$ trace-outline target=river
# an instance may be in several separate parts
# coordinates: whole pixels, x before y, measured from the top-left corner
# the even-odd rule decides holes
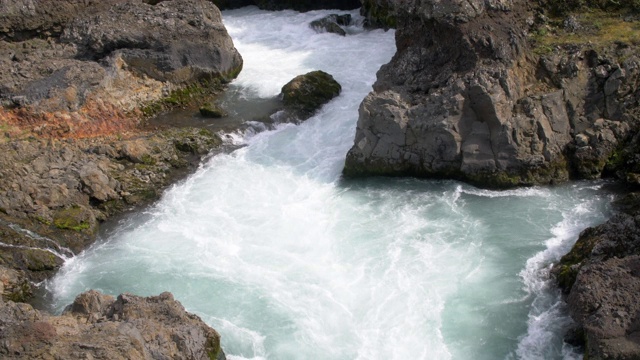
[[[482,190],[459,182],[390,178],[347,180],[340,178],[345,156],[353,141],[360,102],[371,89],[378,68],[390,60],[395,51],[394,32],[349,27],[347,37],[312,31],[307,23],[331,12],[265,12],[252,7],[223,12],[225,23],[246,63],[230,90],[245,101],[265,101],[277,95],[284,84],[297,75],[320,69],[332,74],[343,87],[343,93],[302,125],[281,125],[271,131],[234,133],[229,139],[243,148],[208,158],[194,175],[167,190],[157,204],[122,221],[115,229],[102,233],[95,245],[66,263],[57,276],[46,284],[55,311],[61,311],[78,293],[91,288],[115,295],[126,291],[147,296],[170,290],[183,305],[221,333],[223,347],[229,359],[569,359],[581,357],[562,343],[562,334],[571,323],[548,273],[552,263],[569,250],[581,230],[607,219],[611,199],[602,182],[578,182],[558,186],[499,191]]]

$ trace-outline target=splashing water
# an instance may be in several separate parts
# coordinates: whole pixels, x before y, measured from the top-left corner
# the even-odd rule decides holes
[[[210,158],[192,177],[168,190],[154,208],[131,218],[88,250],[67,262],[59,275],[48,284],[55,309],[60,310],[80,292],[92,288],[112,294],[131,292],[146,296],[169,290],[190,310],[221,332],[224,349],[230,359],[545,359],[579,357],[561,344],[562,333],[570,322],[548,277],[549,265],[569,249],[581,229],[605,220],[609,198],[598,183],[577,183],[550,188],[538,187],[506,191],[481,190],[455,182],[394,179],[340,180],[346,152],[353,142],[358,105],[371,89],[377,69],[391,58],[395,50],[393,31],[367,31],[353,26],[346,37],[315,33],[307,23],[332,12],[268,12],[249,8],[224,12],[225,23],[245,61],[245,68],[231,88],[247,99],[266,99],[277,95],[283,85],[295,76],[318,68],[331,73],[343,87],[343,92],[307,122],[239,138],[247,147]]]

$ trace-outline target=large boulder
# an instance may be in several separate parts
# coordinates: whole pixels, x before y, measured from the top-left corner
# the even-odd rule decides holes
[[[34,16],[51,10],[51,14],[63,13],[55,20],[60,23],[61,39],[32,38],[19,42],[0,41],[0,66],[9,70],[0,72],[0,120],[49,136],[93,136],[132,128],[138,123],[140,112],[156,104],[176,104],[191,99],[193,94],[209,94],[238,75],[242,68],[242,60],[222,22],[220,11],[210,2],[195,0],[180,0],[164,1],[155,5],[141,1],[117,1],[113,0],[92,7],[92,2],[56,2],[34,2]],[[67,5],[79,11],[62,16]],[[28,28],[22,34],[30,34]]]
[[[640,340],[637,335],[640,324],[640,304],[637,300],[637,295],[640,291],[640,214],[636,210],[631,214],[620,214],[613,217],[605,224],[585,230],[580,236],[571,252],[564,256],[552,271],[564,291],[568,294],[567,301],[571,315],[584,335],[586,356],[590,359],[633,359],[640,358]]]
[[[95,15],[76,18],[72,23],[67,26],[62,36],[62,41],[76,45],[82,57],[96,60],[108,57],[120,57],[133,70],[160,81],[169,81],[173,83],[193,82],[194,79],[209,78],[222,78],[227,80],[235,77],[242,67],[242,58],[236,50],[223,25],[220,11],[208,2],[192,0],[162,1],[156,5],[127,2],[113,6],[107,11]]]
[[[296,77],[282,87],[281,96],[284,108],[275,115],[279,122],[297,122],[305,120],[309,118],[325,104],[340,94],[342,87],[330,74],[320,70],[316,70]]]
[[[54,1],[38,0],[2,0],[0,4],[0,41],[5,39],[13,41],[24,40],[35,37],[43,37],[58,36],[62,31],[67,23],[79,14],[91,9],[92,12],[98,12],[106,9],[114,4],[123,2],[126,0],[87,0],[83,1],[73,0],[58,0]]]
[[[346,176],[379,175],[405,175],[454,178],[490,187],[538,184],[567,180],[572,175],[589,178],[598,177],[618,143],[628,134],[630,118],[627,110],[638,99],[633,89],[637,88],[640,59],[629,52],[624,63],[616,63],[616,56],[590,56],[587,50],[579,47],[537,58],[533,56],[528,41],[528,24],[525,20],[532,17],[526,1],[440,1],[430,0],[412,1],[379,0],[365,2],[364,12],[377,15],[372,21],[397,23],[396,41],[398,50],[391,62],[380,69],[374,89],[361,104],[354,145],[347,156],[344,172]],[[598,75],[595,68],[609,64],[606,74]]]
[[[223,360],[225,356],[220,345],[220,336],[216,331],[208,326],[197,316],[186,312],[183,306],[169,293],[163,293],[158,296],[142,297],[126,294],[120,295],[117,299],[94,291],[90,291],[79,295],[62,316],[52,316],[34,309],[29,305],[10,302],[0,302],[0,330],[3,340],[0,346],[0,353],[4,359],[49,358],[154,359],[164,359]]]

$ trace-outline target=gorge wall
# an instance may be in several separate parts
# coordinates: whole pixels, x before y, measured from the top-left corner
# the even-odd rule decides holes
[[[363,11],[371,17],[371,24],[395,24],[398,51],[390,63],[380,68],[373,92],[362,102],[354,144],[347,156],[344,174],[348,176],[377,175],[407,175],[436,178],[453,178],[488,187],[502,187],[550,183],[575,178],[596,178],[600,176],[608,159],[636,125],[632,113],[637,109],[639,60],[632,48],[621,46],[600,52],[588,46],[566,46],[542,55],[535,54],[529,39],[539,25],[540,13],[527,1],[380,1],[364,1]]]

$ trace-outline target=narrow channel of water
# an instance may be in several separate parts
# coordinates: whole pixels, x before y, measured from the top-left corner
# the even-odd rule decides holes
[[[606,220],[610,198],[599,183],[587,182],[504,191],[481,190],[458,182],[378,178],[346,182],[339,177],[346,152],[352,144],[359,103],[370,90],[379,66],[389,61],[395,50],[393,31],[367,31],[353,26],[348,37],[313,32],[307,23],[331,12],[267,12],[249,8],[224,12],[225,23],[245,61],[244,71],[233,85],[235,95],[248,100],[273,98],[292,77],[318,68],[330,73],[343,85],[343,93],[312,118],[299,126],[283,125],[274,130],[237,137],[248,145],[230,154],[220,154],[208,160],[195,174],[166,192],[161,200],[145,213],[134,216],[82,254],[68,261],[58,276],[47,285],[58,312],[80,292],[91,288],[115,295],[126,291],[147,296],[170,290],[178,300],[220,332],[229,359],[555,359],[580,357],[562,345],[561,335],[569,321],[548,276],[549,265],[569,249],[581,229]]]

